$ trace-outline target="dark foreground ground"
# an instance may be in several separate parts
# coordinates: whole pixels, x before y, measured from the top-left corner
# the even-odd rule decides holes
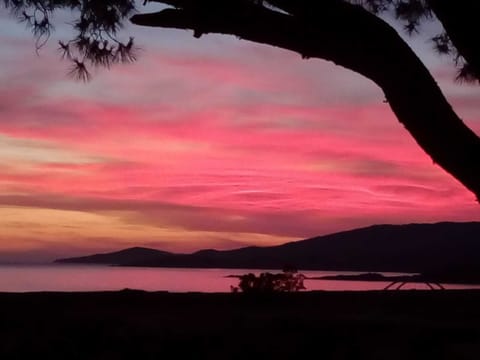
[[[79,293],[52,293],[0,294],[0,359],[150,359],[369,359],[447,359],[451,360],[480,359],[480,291],[395,291],[373,292],[316,292],[262,296],[243,296],[246,294],[194,294],[150,293],[130,290],[118,292]]]

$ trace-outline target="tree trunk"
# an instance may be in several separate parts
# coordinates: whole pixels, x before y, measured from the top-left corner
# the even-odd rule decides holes
[[[247,0],[175,0],[157,1],[176,6],[156,13],[135,15],[130,21],[139,25],[184,29],[192,29],[197,37],[205,33],[232,34],[244,39],[295,51],[305,57],[316,57],[331,61],[363,75],[375,82],[384,92],[387,100],[397,117],[433,161],[455,177],[480,199],[480,140],[459,118],[445,98],[432,76],[415,54],[392,27],[379,18],[360,7],[337,0],[326,0],[315,2],[304,0],[269,0],[285,13],[266,8]]]

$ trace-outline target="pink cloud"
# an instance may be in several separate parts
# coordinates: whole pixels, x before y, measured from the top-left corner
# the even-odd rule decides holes
[[[302,108],[278,106],[242,109],[261,118],[266,113],[276,116],[298,117],[312,126],[278,126],[269,122],[263,127],[261,121],[239,124],[231,119],[237,112],[236,108],[193,112],[180,115],[179,122],[168,119],[154,121],[150,119],[152,109],[133,109],[128,106],[107,106],[85,103],[74,106],[70,111],[68,122],[47,122],[47,126],[23,126],[22,122],[3,125],[4,132],[12,135],[52,141],[59,146],[104,158],[103,163],[83,165],[81,175],[67,171],[68,165],[56,168],[55,180],[44,182],[45,187],[53,186],[57,189],[93,191],[110,187],[150,186],[155,187],[170,186],[183,183],[212,186],[237,195],[220,195],[216,190],[189,197],[177,195],[175,201],[207,203],[212,201],[236,207],[252,203],[238,201],[238,194],[257,194],[259,208],[269,202],[259,201],[263,193],[282,193],[294,202],[295,195],[304,204],[303,198],[312,198],[307,193],[298,194],[296,187],[302,184],[308,186],[317,184],[339,188],[354,186],[364,188],[367,193],[376,194],[368,190],[384,184],[415,186],[426,181],[433,186],[452,188],[451,179],[429,163],[428,159],[412,142],[407,134],[394,126],[388,127],[381,134],[361,131],[368,125],[368,115],[372,115],[370,122],[379,131],[385,126],[377,119],[389,116],[387,112],[376,107],[357,109]],[[315,127],[321,119],[336,119],[336,127]],[[352,118],[357,112],[358,129],[348,132]],[[44,169],[52,169],[52,164],[45,158]],[[277,206],[293,206],[280,201]],[[46,111],[51,121],[51,112]]]

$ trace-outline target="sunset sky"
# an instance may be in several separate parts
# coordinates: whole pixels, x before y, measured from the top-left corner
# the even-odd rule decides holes
[[[318,59],[302,60],[299,54],[239,40],[228,36],[208,35],[196,40],[191,32],[127,26],[124,33],[133,35],[141,48],[138,62],[97,71],[90,83],[75,82],[67,76],[69,64],[61,59],[56,49],[58,39],[68,39],[67,27],[61,20],[48,44],[36,54],[32,34],[1,9],[0,22],[0,262],[49,260],[59,257],[120,249],[131,246],[146,246],[170,251],[188,252],[204,248],[228,249],[249,245],[272,245],[372,224],[480,220],[480,208],[472,194],[433,162],[418,146],[393,115],[380,90],[372,82],[352,72]],[[422,59],[426,62],[459,115],[475,132],[480,133],[480,86],[455,83],[455,71],[449,59],[436,56],[426,38],[417,38],[412,44]]]

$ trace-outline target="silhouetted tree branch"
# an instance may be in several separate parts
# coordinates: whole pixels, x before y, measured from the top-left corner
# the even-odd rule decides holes
[[[3,0],[4,4],[20,22],[24,23],[31,29],[36,41],[37,50],[43,46],[50,36],[53,29],[52,17],[54,10],[65,9],[78,12],[78,16],[72,25],[76,34],[74,38],[67,41],[59,41],[59,48],[62,58],[68,59],[73,64],[68,74],[76,79],[86,81],[90,79],[89,66],[103,66],[108,68],[111,64],[131,62],[135,60],[136,56],[133,38],[123,42],[116,38],[117,31],[121,28],[124,21],[129,18],[135,9],[133,1],[129,0]]]
[[[175,6],[156,13],[136,15],[131,18],[132,23],[140,25],[194,30],[195,37],[208,33],[232,34],[240,38],[287,49],[297,52],[305,58],[315,57],[331,61],[366,76],[382,88],[391,107],[399,120],[434,161],[460,181],[480,199],[480,140],[455,113],[426,67],[393,28],[378,17],[361,7],[339,0],[310,1],[306,0],[272,0],[268,2],[282,11],[266,7],[251,1],[241,0],[222,1],[218,0],[169,0],[159,2]]]
[[[421,25],[426,21],[435,18],[441,22],[445,31],[432,37],[436,49],[441,54],[449,54],[454,60],[456,65],[459,69],[457,79],[469,81],[480,81],[480,47],[477,39],[480,32],[480,25],[477,20],[480,13],[480,2],[473,0],[448,1],[442,0],[347,0],[354,4],[359,4],[376,14],[388,11],[393,12],[398,20],[404,22],[404,28],[410,34],[419,33]]]
[[[478,20],[480,15],[480,1],[470,0],[458,0],[454,1],[436,0],[428,0],[427,2],[445,29],[445,35],[450,39],[459,55],[461,55],[465,60],[460,70],[459,75],[459,79],[474,80],[472,79],[480,80],[480,47],[479,43],[480,25]]]

